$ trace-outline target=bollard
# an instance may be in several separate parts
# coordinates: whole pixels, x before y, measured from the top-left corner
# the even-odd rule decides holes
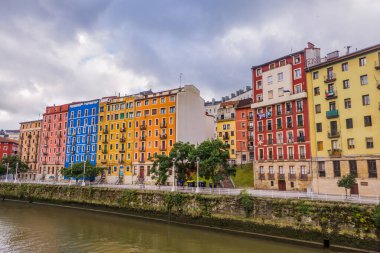
[[[326,249],[330,248],[330,243],[329,239],[324,239],[323,242],[323,247]]]

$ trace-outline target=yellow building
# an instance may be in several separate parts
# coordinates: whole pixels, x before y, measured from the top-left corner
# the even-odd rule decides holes
[[[230,101],[226,102],[222,102],[218,110],[217,125],[217,138],[222,141],[226,144],[229,150],[230,162],[236,163],[236,120],[235,122],[236,115],[236,111],[235,111],[238,101]]]
[[[345,189],[337,187],[337,182],[343,175],[352,174],[356,176],[357,184],[351,189],[351,193],[369,196],[380,196],[380,67],[380,44],[339,57],[337,52],[329,53],[325,61],[307,69],[307,73],[309,113],[313,115],[310,126],[312,155],[313,183],[313,191],[318,193],[343,194]]]
[[[134,132],[134,96],[127,96],[125,97],[108,97],[102,99],[99,105],[99,132],[98,139],[97,162],[97,166],[102,166],[107,168],[105,173],[106,181],[110,183],[130,183],[132,180],[132,164],[133,154]]]

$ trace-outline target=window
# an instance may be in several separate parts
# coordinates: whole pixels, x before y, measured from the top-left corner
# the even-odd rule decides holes
[[[280,97],[284,95],[284,91],[282,87],[280,88],[278,88],[278,96]]]
[[[262,74],[262,70],[263,69],[260,68],[256,69],[256,74],[257,76],[261,76]]]
[[[365,66],[366,64],[366,57],[361,57],[363,58],[359,58],[359,66]]]
[[[315,104],[315,109],[316,113],[321,113],[321,106],[322,105],[318,104],[316,106]]]
[[[262,89],[262,81],[260,80],[256,82],[256,89]]]
[[[348,62],[344,62],[346,63],[342,63],[342,72],[348,71]]]
[[[258,102],[262,102],[262,95],[260,94],[257,95],[257,100]]]
[[[272,84],[273,80],[272,81],[272,76],[268,76],[267,79],[268,84]]]
[[[350,129],[353,128],[353,119],[352,118],[348,118],[347,120],[346,118],[346,129]]]
[[[354,138],[348,138],[347,141],[348,149],[354,149],[355,147],[354,142]]]
[[[368,83],[368,76],[367,75],[364,75],[360,76],[360,81],[361,85],[367,85]]]
[[[351,100],[352,99],[348,98],[344,100],[345,108],[347,109],[351,108]]]
[[[319,161],[318,164],[318,169],[319,175],[320,177],[324,177],[326,176],[325,167],[325,162],[323,161]]]
[[[363,95],[362,98],[362,103],[365,107],[365,105],[370,105],[370,98],[368,94],[367,95]]]
[[[314,90],[314,95],[320,95],[320,87],[315,87]]]
[[[279,65],[280,66],[285,66],[286,64],[286,59],[282,60],[280,60]]]
[[[281,72],[277,74],[278,83],[279,82],[283,81],[283,72]]]
[[[368,170],[368,177],[371,178],[377,178],[377,171],[376,164],[376,160],[367,160]]]
[[[268,93],[268,99],[273,99],[273,90],[269,90]]]
[[[269,66],[269,69],[274,69],[275,67],[275,63],[271,63]]]
[[[323,141],[318,141],[317,144],[317,150],[319,151],[323,151]]]
[[[295,85],[294,88],[296,94],[303,92],[302,91],[302,86],[300,85]]]
[[[334,177],[340,177],[341,175],[340,161],[333,161],[333,167],[334,173]]]
[[[313,73],[313,79],[315,80],[319,78],[319,73],[320,72],[316,71],[314,72]]]
[[[294,57],[294,64],[299,64],[301,62],[301,58],[300,55],[298,55]]]
[[[349,165],[350,175],[351,175],[355,177],[357,177],[357,164],[356,160],[349,160]]]
[[[294,79],[298,79],[301,78],[301,69],[295,69],[294,72]]]
[[[371,116],[364,116],[364,125],[365,127],[370,126],[372,126],[372,123]]]
[[[366,145],[367,149],[373,148],[374,146],[373,142],[373,138],[371,137],[366,137],[365,141],[366,139]]]
[[[316,123],[316,128],[317,132],[322,132],[322,123]]]
[[[348,78],[347,80],[343,80],[343,89],[347,89],[350,88],[350,84]]]

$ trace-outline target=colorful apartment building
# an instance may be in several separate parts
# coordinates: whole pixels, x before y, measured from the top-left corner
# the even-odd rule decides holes
[[[344,189],[337,187],[337,182],[342,176],[350,174],[355,176],[357,183],[351,190],[351,194],[357,194],[369,196],[380,196],[380,81],[380,44],[368,48],[343,55],[339,57],[339,52],[330,53],[325,61],[308,69],[307,76],[309,95],[309,108],[311,119],[310,129],[312,134],[311,143],[313,161],[312,168],[314,173],[313,188],[314,192],[333,194],[344,194]]]
[[[205,140],[213,137],[207,135],[213,132],[207,128],[212,127],[212,123],[208,124],[211,117],[205,115],[204,101],[200,96],[199,90],[194,85],[185,85],[184,87],[158,92],[146,92],[135,96],[135,136],[133,160],[133,172],[131,180],[133,183],[138,182],[151,182],[150,171],[153,162],[149,159],[156,154],[168,154],[173,146],[175,142],[189,142],[193,144],[200,143]]]
[[[255,117],[255,133],[254,137],[255,143],[254,184],[257,189],[297,190],[305,191],[310,188],[312,177],[310,165],[310,147],[309,118],[307,98],[306,73],[304,68],[319,61],[319,49],[315,48],[313,44],[309,43],[308,48],[256,66],[252,67],[254,100],[252,106]]]
[[[16,155],[18,154],[18,141],[8,138],[0,137],[0,159],[2,159],[4,157]]]
[[[39,148],[39,162],[38,179],[47,180],[58,180],[63,177],[61,177],[60,170],[64,168],[65,164],[67,123],[69,104],[63,104],[65,105],[51,106],[46,107],[45,113],[43,114],[42,125],[41,144]]]
[[[29,169],[26,173],[21,173],[20,175],[21,179],[32,180],[36,180],[38,172],[38,155],[40,148],[41,137],[42,125],[42,120],[33,120],[35,121],[21,122],[20,124],[19,147],[19,155],[20,159],[28,165]]]
[[[236,163],[236,108],[239,102],[237,101],[228,101],[221,103],[217,113],[217,138],[225,143],[227,146],[229,153],[230,163]]]
[[[249,98],[247,99],[239,100],[236,109],[236,141],[236,160],[237,164],[243,164],[253,162],[254,156],[254,123],[253,110],[251,107],[253,99]]]
[[[69,168],[72,164],[87,161],[94,165],[96,165],[98,130],[98,125],[99,99],[89,101],[73,103],[69,105],[68,114],[68,123],[66,145],[65,168]]]
[[[131,183],[130,180],[132,173],[132,162],[134,139],[135,139],[134,124],[135,113],[134,110],[134,96],[126,96],[124,97],[106,97],[101,99],[99,106],[99,126],[97,158],[97,166],[104,167],[106,168],[104,176],[106,176],[109,183]]]

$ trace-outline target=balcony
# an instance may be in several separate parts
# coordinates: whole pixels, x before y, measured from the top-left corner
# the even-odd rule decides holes
[[[46,152],[43,152],[43,155],[46,156],[48,155],[48,152],[44,151]]]
[[[284,160],[284,156],[282,155],[278,155],[278,160]]]
[[[294,155],[288,155],[289,160],[294,160]]]
[[[375,68],[376,70],[380,70],[380,61],[375,61]]]
[[[48,163],[45,161],[43,161],[42,164],[45,165]]]
[[[254,129],[254,127],[250,125],[249,124],[248,129],[249,131],[253,131]]]
[[[301,160],[305,160],[306,158],[306,154],[300,154],[299,156]]]
[[[146,150],[144,146],[139,148],[139,152],[145,152]]]
[[[258,126],[260,127],[258,127],[258,132],[263,132],[263,127]]]
[[[288,115],[292,114],[293,112],[293,110],[291,109],[287,110],[286,110],[285,114]]]
[[[297,121],[297,127],[304,127],[304,122],[303,121],[299,121],[298,123]]]
[[[59,141],[57,144],[57,147],[61,147],[61,143]]]
[[[329,110],[331,111],[326,111],[326,118],[328,119],[335,118],[339,117],[339,113],[338,110]]]
[[[60,165],[60,163],[61,162],[57,161],[56,160],[55,165]]]
[[[337,91],[333,91],[335,90],[331,91],[325,91],[325,99],[328,100],[337,98]]]
[[[248,136],[248,141],[253,141],[254,139],[254,137],[252,136]]]
[[[102,164],[106,164],[107,162],[107,160],[106,159],[102,159],[101,162]]]
[[[278,176],[278,180],[285,180],[285,174],[283,173],[279,173],[277,174]]]
[[[166,139],[167,139],[167,134],[161,134],[160,137],[161,140]]]
[[[287,141],[288,144],[294,143],[294,140],[291,138],[290,137]]]
[[[126,132],[126,128],[124,127],[120,129],[120,132]]]
[[[161,146],[160,149],[160,151],[166,151],[168,149],[164,146]]]
[[[230,148],[230,144],[225,144],[225,148],[228,149]]]
[[[298,136],[297,138],[297,142],[305,142],[305,136]]]
[[[103,150],[101,151],[103,154],[107,154],[109,152],[107,150]]]
[[[125,153],[125,149],[121,149],[120,148],[119,153]]]
[[[119,164],[124,164],[126,162],[122,159],[120,159],[119,162]]]
[[[293,128],[293,124],[289,123],[286,125],[287,129],[289,129]]]
[[[167,124],[165,123],[161,123],[160,126],[160,128],[167,128]]]
[[[327,76],[324,76],[324,82],[326,83],[330,83],[336,81],[336,74],[331,72],[330,74],[329,72]]]
[[[104,129],[103,132],[103,134],[108,134],[108,129]]]
[[[289,173],[288,175],[288,179],[291,180],[296,180],[296,174],[292,173]]]
[[[273,161],[273,155],[268,155],[268,159],[266,160],[270,161]]]
[[[249,121],[252,121],[254,117],[252,116],[254,115],[249,115],[248,118]]]
[[[101,142],[104,144],[108,144],[108,140],[106,139]]]
[[[228,140],[229,138],[229,136],[227,135],[223,135],[223,140]]]
[[[265,174],[263,173],[259,173],[259,179],[261,180],[265,180]]]
[[[145,163],[145,159],[141,158],[143,159],[139,159],[138,162],[141,163]]]
[[[123,137],[121,139],[120,137],[120,142],[123,143],[127,140],[125,139],[127,138]]]
[[[335,131],[328,132],[328,138],[339,138],[340,136],[340,132],[335,130]]]
[[[330,149],[332,150],[328,150],[329,156],[332,157],[341,157],[342,150],[340,149]]]
[[[139,140],[140,138],[140,141],[146,141],[146,136],[140,136]]]
[[[276,114],[276,116],[281,116],[282,115],[282,111],[277,111]]]
[[[296,110],[297,113],[299,113],[303,112],[303,107],[298,107]]]
[[[267,176],[268,176],[268,180],[275,180],[275,174],[273,173],[268,173]]]
[[[267,142],[268,145],[273,145],[274,141],[273,139],[268,139]]]
[[[61,155],[58,151],[56,154],[56,156],[60,156]]]
[[[301,173],[299,177],[299,179],[303,181],[307,181],[308,179],[308,175],[307,174],[303,174]]]
[[[146,130],[146,126],[147,125],[143,124],[141,125],[140,125],[139,129],[142,130]]]
[[[248,148],[248,149],[252,151],[253,149],[254,151],[254,146],[253,145],[249,145]]]

